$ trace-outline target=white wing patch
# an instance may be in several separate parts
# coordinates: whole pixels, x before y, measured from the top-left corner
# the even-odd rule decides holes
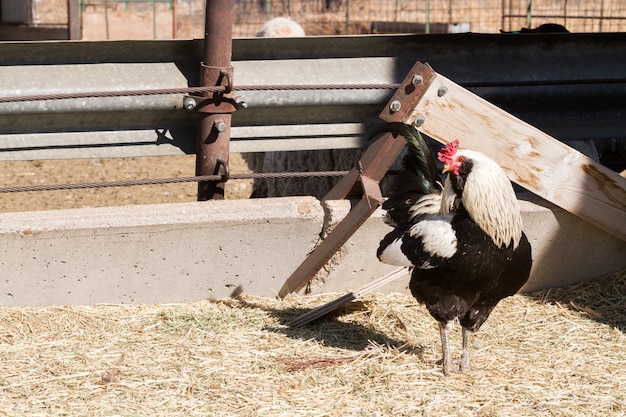
[[[388,264],[393,265],[409,267],[413,267],[413,264],[401,250],[402,240],[400,237],[386,247],[379,256],[380,261]]]
[[[429,194],[422,197],[414,204],[410,207],[409,212],[411,220],[422,217],[427,216],[433,216],[439,214],[440,212],[442,202],[442,198],[441,194]]]
[[[424,220],[419,222],[410,228],[409,234],[413,237],[417,238],[421,238],[423,250],[431,255],[443,258],[450,258],[457,252],[457,239],[456,234],[451,225],[452,216],[438,216],[431,219]]]

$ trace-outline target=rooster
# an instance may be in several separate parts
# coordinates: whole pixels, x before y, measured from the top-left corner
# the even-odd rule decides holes
[[[470,369],[470,336],[481,327],[500,300],[516,293],[528,279],[532,263],[530,243],[522,230],[522,221],[519,206],[511,183],[499,165],[488,157],[478,152],[458,148],[458,141],[451,142],[437,154],[444,166],[443,173],[449,172],[442,186],[432,151],[416,129],[404,123],[388,123],[378,130],[403,136],[408,144],[408,151],[404,158],[402,171],[398,174],[392,196],[381,206],[386,212],[386,222],[395,228],[381,240],[377,253],[379,260],[385,263],[412,268],[409,288],[417,301],[424,304],[439,326],[442,348],[442,364],[444,376],[459,370],[457,365],[454,370],[450,352],[449,333],[455,322],[459,321],[462,327],[462,355],[459,371],[464,372]]]

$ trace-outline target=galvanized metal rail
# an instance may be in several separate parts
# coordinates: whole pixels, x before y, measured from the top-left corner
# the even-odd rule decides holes
[[[64,100],[87,98],[120,97],[178,94],[195,94],[225,92],[227,87],[221,86],[207,86],[203,87],[138,90],[81,92],[58,94],[0,97],[0,103],[7,103],[31,101]],[[0,187],[0,193],[61,190],[146,185],[192,182],[215,182],[226,181],[223,175],[197,175],[190,177],[166,178],[84,183]],[[375,89],[396,89],[399,84],[359,84],[355,85],[343,84],[332,84],[330,85],[280,85],[258,86],[243,86],[233,87],[233,91],[250,91],[261,90],[272,91],[321,90],[352,90]],[[314,172],[300,172],[228,174],[228,179],[302,178],[309,177],[315,177],[344,176],[349,171],[316,171]],[[188,97],[185,101],[185,109],[192,110],[203,102],[203,97]]]
[[[624,140],[623,105],[626,100],[626,34],[570,34],[504,35],[496,34],[420,35],[388,35],[356,37],[281,39],[233,39],[232,65],[235,69],[234,88],[249,107],[233,114],[231,134],[231,152],[364,147],[367,134],[377,121],[378,113],[392,95],[387,89],[353,90],[349,94],[312,87],[321,85],[398,84],[416,61],[428,62],[435,70],[509,112],[561,140]],[[0,97],[114,91],[118,92],[174,89],[181,92],[156,96],[102,97],[40,102],[0,102],[0,160],[16,160],[173,155],[195,152],[196,116],[185,110],[185,97],[198,85],[203,40],[174,40],[167,41],[52,42],[32,43],[7,42],[0,44]],[[258,87],[297,85],[299,90],[276,90],[271,93]],[[240,86],[258,88],[245,91]]]
[[[366,147],[368,133],[378,122],[378,113],[415,61],[427,61],[438,71],[495,104],[562,140],[626,141],[623,125],[626,84],[626,34],[502,35],[463,34],[459,35],[349,37],[288,39],[233,39],[232,62],[237,77],[231,88],[248,107],[233,114],[230,151],[239,152]],[[204,44],[201,40],[17,43],[0,43],[0,145],[0,160],[118,157],[195,153],[197,115],[188,111],[199,103],[189,96],[225,91],[225,86],[195,86],[199,78]]]

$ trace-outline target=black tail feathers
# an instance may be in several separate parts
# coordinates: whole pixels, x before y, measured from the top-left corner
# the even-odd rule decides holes
[[[406,223],[409,218],[409,210],[418,199],[427,194],[441,193],[441,185],[435,157],[430,147],[419,132],[413,126],[399,122],[391,122],[378,127],[371,136],[372,138],[386,132],[392,133],[394,137],[401,136],[407,141],[408,151],[402,161],[403,169],[396,177],[389,197],[382,206],[391,221],[397,225]]]

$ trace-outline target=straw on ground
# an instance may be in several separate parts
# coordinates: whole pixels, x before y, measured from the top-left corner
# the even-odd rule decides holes
[[[294,330],[285,325],[301,313],[331,300],[338,295],[296,296],[281,300],[244,296],[238,299],[173,305],[112,305],[0,309],[0,415],[15,416],[146,416],[445,416],[554,416],[625,415],[626,406],[626,272],[570,288],[512,297],[502,302],[478,334],[471,373],[444,378],[436,362],[440,351],[437,326],[427,312],[406,294],[370,294],[347,306],[341,314]],[[460,335],[455,334],[453,350],[459,353]]]

